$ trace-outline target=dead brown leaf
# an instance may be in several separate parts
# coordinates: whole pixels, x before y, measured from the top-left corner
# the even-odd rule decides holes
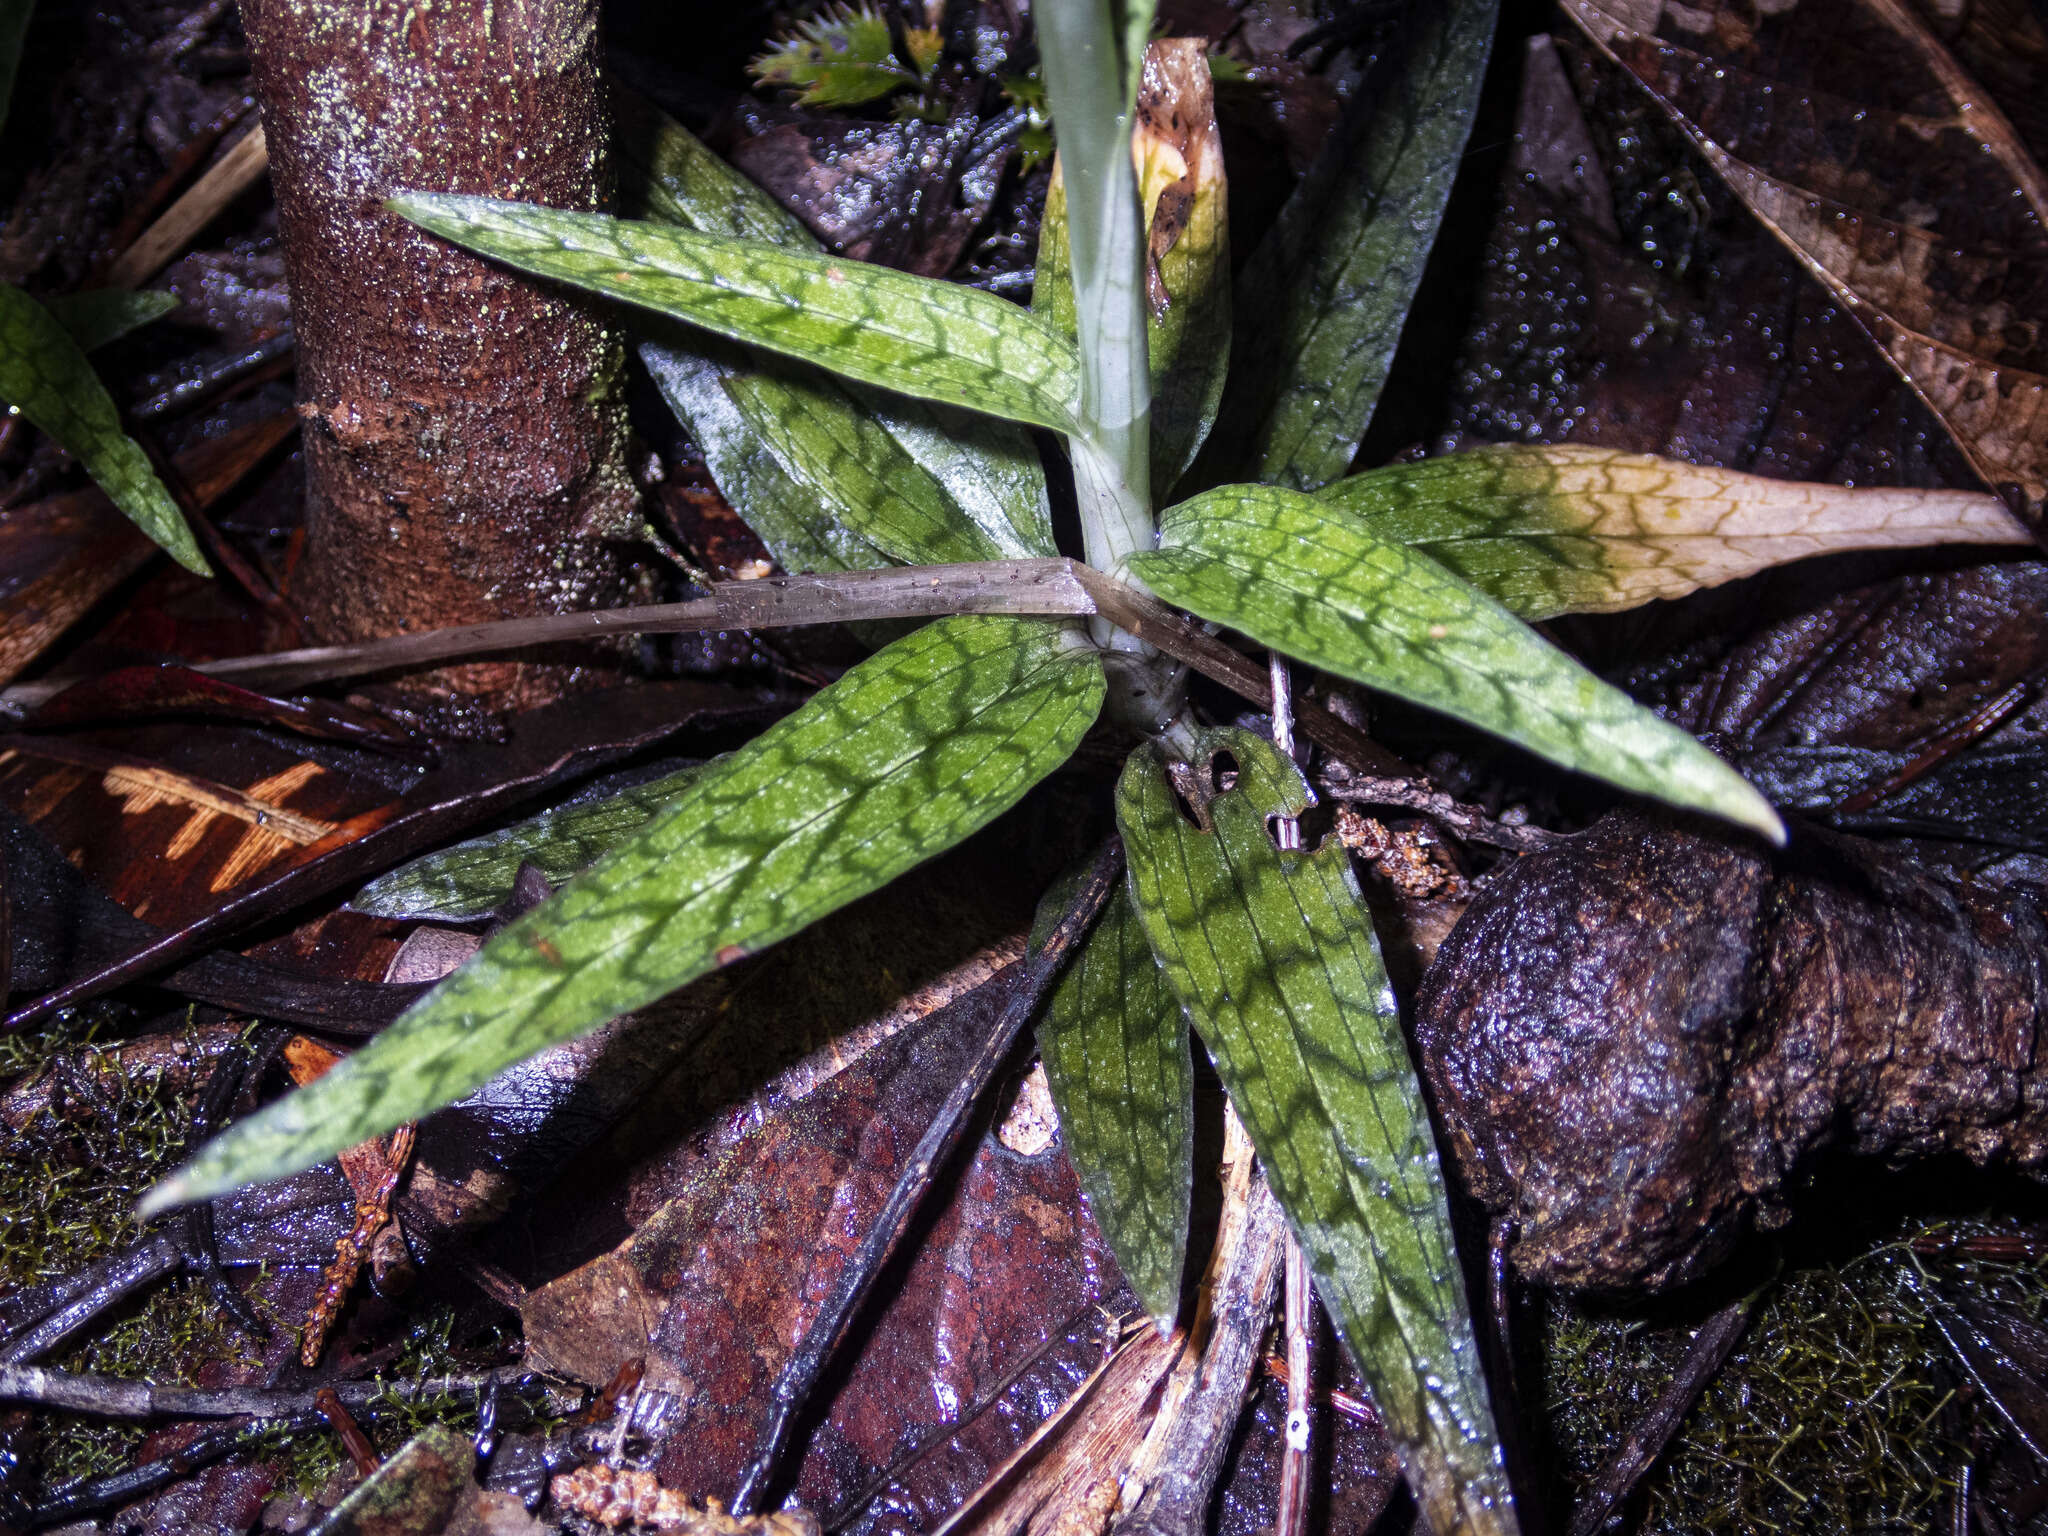
[[[1988,484],[2016,483],[2036,502],[2048,492],[2048,180],[2007,118],[1902,0],[1856,0],[1847,5],[1691,6],[1655,0],[1565,0],[1565,8],[1593,42],[1646,86],[1725,181],[1870,335],[1895,369],[1935,413]]]

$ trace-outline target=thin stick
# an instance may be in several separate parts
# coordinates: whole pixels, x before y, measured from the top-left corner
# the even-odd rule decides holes
[[[1076,577],[1076,563],[1061,559],[1033,559],[776,577],[716,583],[708,598],[673,604],[646,605],[497,621],[352,644],[261,654],[197,664],[192,669],[256,688],[295,690],[320,683],[565,642],[628,633],[675,633],[815,625],[855,620],[938,616],[966,612],[1084,618],[1094,612],[1093,602]],[[16,686],[0,696],[10,703],[32,708],[57,689],[45,683]]]
[[[230,1282],[221,1268],[216,1241],[213,1202],[199,1201],[184,1209],[181,1220],[187,1271],[203,1278],[215,1297],[246,1335],[259,1340],[269,1332],[247,1299]],[[251,1046],[238,1039],[221,1055],[194,1112],[189,1139],[194,1146],[204,1142],[225,1123],[235,1097],[252,1065]],[[287,1032],[278,1026],[266,1026],[254,1041],[256,1058],[264,1059],[281,1046]]]
[[[208,1431],[166,1456],[102,1478],[82,1479],[61,1488],[24,1516],[20,1523],[30,1528],[55,1524],[99,1510],[118,1507],[182,1479],[202,1467],[273,1436],[306,1434],[327,1428],[326,1416],[313,1404],[314,1394],[257,1394],[274,1400],[258,1418]],[[361,1420],[372,1423],[410,1413],[409,1404],[422,1397],[471,1392],[490,1377],[449,1377],[415,1384],[351,1383],[335,1387],[336,1396]],[[530,1372],[521,1371],[509,1378],[522,1387],[539,1384]],[[305,1408],[284,1408],[284,1400],[304,1397]],[[178,1408],[174,1417],[197,1416]],[[253,1389],[228,1389],[245,1395]],[[173,1389],[153,1389],[161,1395]]]
[[[316,1391],[283,1391],[251,1387],[214,1388],[162,1386],[148,1382],[29,1366],[0,1368],[0,1402],[20,1403],[113,1420],[145,1421],[153,1419],[278,1418],[316,1410]],[[334,1388],[345,1407],[358,1411],[380,1395],[406,1400],[472,1394],[496,1384],[514,1383],[533,1374],[524,1367],[474,1375],[445,1376],[407,1383],[365,1381],[338,1383]]]
[[[268,166],[267,146],[261,122],[251,126],[193,186],[164,212],[106,271],[106,287],[137,288],[183,251],[190,241],[217,215],[266,173]]]
[[[1143,1467],[1133,1471],[1132,1482],[1144,1481],[1144,1493],[1111,1527],[1110,1536],[1175,1536],[1206,1529],[1215,1491],[1258,1364],[1282,1264],[1285,1221],[1262,1173],[1252,1179],[1243,1206],[1242,1224],[1222,1258],[1213,1293],[1213,1330],[1186,1380],[1185,1395],[1164,1427],[1155,1423],[1156,1448],[1148,1443]],[[1170,1396],[1180,1383],[1168,1382]]]
[[[184,1265],[184,1247],[172,1233],[162,1230],[72,1277],[49,1310],[38,1320],[0,1345],[0,1367],[24,1364],[50,1352],[71,1335],[125,1297]]]
[[[1308,1508],[1313,1389],[1310,1373],[1311,1283],[1306,1258],[1293,1232],[1286,1235],[1284,1320],[1287,1354],[1287,1404],[1275,1536],[1301,1536],[1306,1527]]]
[[[1324,774],[1317,783],[1331,799],[1344,803],[1412,810],[1435,820],[1463,840],[1517,852],[1532,852],[1553,845],[1564,835],[1543,828],[1505,823],[1415,778]]]
[[[1024,1024],[1034,1016],[1047,991],[1112,892],[1123,870],[1122,842],[1112,837],[1098,856],[1074,899],[1041,946],[1007,973],[1013,989],[989,1037],[961,1082],[948,1094],[855,1253],[840,1270],[831,1291],[774,1382],[762,1427],[733,1499],[732,1514],[742,1517],[757,1513],[773,1479],[795,1419],[852,1318],[966,1126],[970,1112],[1009,1055]]]
[[[1760,1292],[1730,1304],[1712,1316],[1696,1334],[1676,1376],[1630,1432],[1622,1448],[1574,1512],[1570,1528],[1571,1536],[1597,1536],[1660,1454],[1709,1381],[1718,1373],[1747,1327]]]

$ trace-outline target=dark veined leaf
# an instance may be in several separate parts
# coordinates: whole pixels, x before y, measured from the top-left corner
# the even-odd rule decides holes
[[[869,569],[895,558],[911,563],[1050,555],[1054,550],[1043,472],[1027,433],[1012,425],[829,379],[803,364],[752,357],[700,334],[643,341],[642,355],[662,392],[698,440],[716,483],[788,570]],[[763,192],[659,111],[629,96],[620,111],[623,151],[633,169],[638,203],[657,218],[692,229],[816,250],[810,232]]]
[[[1605,683],[1533,632],[1494,600],[1416,551],[1381,537],[1365,521],[1328,502],[1276,487],[1227,485],[1169,509],[1162,526],[1161,549],[1132,556],[1131,568],[1165,599],[1320,668],[1464,720],[1562,765],[1673,804],[1709,812],[1783,842],[1783,826],[1767,802],[1737,773],[1690,737]]]
[[[1239,278],[1234,369],[1224,406],[1225,427],[1204,466],[1205,482],[1243,477],[1313,491],[1345,473],[1372,415],[1443,214],[1476,110],[1497,17],[1497,0],[1446,0],[1410,8],[1413,24],[1406,48],[1394,48],[1359,91],[1347,121],[1295,192]]]
[[[211,573],[179,508],[156,475],[142,449],[122,431],[117,408],[69,332],[25,291],[0,283],[0,396],[75,458],[115,505],[179,563],[202,576]]]
[[[71,336],[81,351],[90,352],[177,309],[181,302],[175,294],[148,290],[98,289],[58,296],[45,301],[45,308]]]
[[[557,806],[524,821],[421,857],[372,881],[348,903],[352,910],[390,919],[462,922],[487,918],[511,897],[522,865],[534,866],[554,885],[568,881],[672,807],[682,792],[702,774],[706,765],[695,764],[641,784]]]
[[[703,235],[679,228],[455,194],[405,194],[388,206],[433,233],[527,271],[665,314],[882,388],[1060,431],[1071,430],[1081,381],[1073,345],[1013,304],[980,291],[854,261],[754,242]]]
[[[677,342],[649,339],[640,344],[640,354],[663,397],[697,442],[714,483],[785,569],[804,573],[871,569],[892,564],[892,557],[870,538],[848,526],[836,488],[807,480],[776,455],[755,423],[760,396],[745,384],[756,369],[741,349],[723,341],[688,338]],[[782,381],[785,390],[808,389],[813,415],[856,415],[857,409],[836,382],[815,373],[806,381],[791,363],[791,374]]]
[[[1718,584],[1788,561],[1838,551],[1951,543],[2024,544],[2031,537],[1997,498],[1981,493],[1795,483],[1595,447],[1506,445],[1353,475],[1319,493],[1385,538],[1419,549],[1530,622],[1564,613],[1616,611]]]
[[[1115,896],[1051,997],[1038,1027],[1038,1046],[1059,1116],[1064,1145],[1118,1263],[1148,1312],[1169,1326],[1178,1308],[1187,1245],[1193,1149],[1192,1077],[1187,1023],[1165,982],[1127,895]],[[1064,909],[1057,889],[1040,908],[1040,925],[1049,926]]]
[[[635,218],[648,218],[709,234],[817,249],[816,242],[801,220],[665,113],[643,97],[612,82],[615,151],[620,164],[620,195],[627,212]]]
[[[147,1198],[152,1211],[292,1172],[455,1100],[509,1065],[654,1000],[715,968],[783,939],[972,834],[1066,760],[1099,711],[1105,684],[1097,654],[1070,628],[1041,621],[968,615],[934,621],[861,663],[799,711],[709,768],[663,814],[542,905],[498,932],[474,958],[369,1045],[314,1083],[234,1127]]]
[[[1209,829],[1198,828],[1181,807],[1153,748],[1134,753],[1118,785],[1118,818],[1126,844],[1132,900],[1165,974],[1203,1039],[1311,1265],[1319,1293],[1370,1386],[1432,1531],[1503,1536],[1517,1527],[1455,1250],[1437,1151],[1388,980],[1346,854],[1332,839],[1317,853],[1280,853],[1267,826],[1270,816],[1297,816],[1315,800],[1297,771],[1270,743],[1244,731],[1207,734],[1194,776],[1207,785],[1220,753],[1235,761],[1238,781],[1206,806]]]

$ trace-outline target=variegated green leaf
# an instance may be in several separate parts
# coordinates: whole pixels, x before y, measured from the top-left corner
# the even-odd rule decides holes
[[[820,572],[871,569],[892,564],[892,557],[870,538],[854,530],[844,518],[849,509],[834,487],[807,479],[775,453],[756,424],[757,396],[745,384],[757,371],[742,349],[717,339],[690,339],[681,345],[652,339],[641,342],[640,355],[669,406],[690,431],[719,490],[787,570]],[[859,413],[838,383],[814,371],[807,380],[792,363],[782,382],[786,390],[806,389],[813,415],[850,418]]]
[[[653,224],[455,194],[408,194],[392,199],[389,206],[425,229],[528,272],[650,309],[886,389],[1064,432],[1072,427],[1081,376],[1072,345],[1014,305],[984,292],[850,260]]]
[[[530,864],[556,885],[566,882],[667,811],[707,765],[695,764],[651,781],[551,808],[532,818],[419,858],[369,883],[348,904],[354,911],[390,919],[462,922],[487,918],[512,896],[521,867]]]
[[[179,308],[180,301],[175,294],[148,290],[98,289],[58,296],[45,301],[45,308],[70,335],[81,351],[90,352]]]
[[[1187,1023],[1163,978],[1128,897],[1114,897],[1053,993],[1038,1027],[1038,1047],[1059,1116],[1064,1145],[1119,1265],[1153,1318],[1170,1325],[1178,1308],[1187,1243],[1192,1172],[1192,1079]],[[1049,896],[1040,911],[1041,924],[1048,926],[1064,909]]]
[[[712,766],[659,817],[546,902],[497,933],[474,958],[367,1046],[315,1083],[232,1128],[148,1199],[152,1210],[290,1173],[454,1100],[513,1063],[651,1001],[725,963],[783,939],[961,840],[1007,808],[1067,758],[1099,711],[1105,684],[1097,656],[1066,627],[1041,621],[969,616],[938,620],[876,653],[791,716]]]
[[[707,233],[816,250],[816,242],[801,220],[651,102],[613,81],[614,151],[620,164],[620,194],[629,214]]]
[[[1162,528],[1161,549],[1132,557],[1131,568],[1163,598],[1318,667],[1464,720],[1562,765],[1673,804],[1708,811],[1783,841],[1783,827],[1766,801],[1742,777],[1690,737],[1637,704],[1539,637],[1498,603],[1418,552],[1380,537],[1366,522],[1325,501],[1276,487],[1227,485],[1169,509]]]
[[[122,431],[117,408],[69,332],[25,291],[0,283],[0,396],[78,461],[114,504],[180,564],[203,576],[211,573],[179,508],[156,475],[141,447]]]
[[[1218,731],[1205,737],[1195,780],[1210,783],[1216,753],[1236,759],[1236,785],[1209,801],[1205,831],[1183,812],[1153,748],[1134,753],[1118,786],[1118,820],[1126,842],[1131,898],[1169,982],[1200,1033],[1311,1265],[1319,1293],[1370,1386],[1431,1530],[1442,1536],[1504,1536],[1518,1528],[1455,1251],[1438,1155],[1392,993],[1346,854],[1332,839],[1317,853],[1278,851],[1267,818],[1301,813],[1314,799],[1296,769],[1265,740],[1242,731]]]
[[[1250,478],[1312,491],[1344,475],[1374,411],[1463,155],[1495,30],[1498,0],[1444,0],[1411,8],[1413,27],[1406,47],[1390,54],[1358,92],[1346,124],[1302,182],[1239,278],[1236,357],[1214,453],[1204,464],[1205,479]]]
[[[1016,426],[828,378],[800,363],[762,360],[700,335],[680,340],[648,339],[641,353],[664,396],[696,436],[719,488],[789,570],[859,569],[887,563],[884,554],[911,563],[942,563],[953,559],[1045,556],[1055,552],[1043,472],[1029,436]],[[629,96],[621,111],[622,136],[639,204],[657,218],[708,234],[733,235],[814,250],[816,242],[798,221],[664,114]],[[796,452],[780,450],[795,437]]]
[[[1994,496],[1974,492],[1863,488],[1788,482],[1593,446],[1496,446],[1347,477],[1319,495],[1360,518],[1380,536],[1417,548],[1531,622],[1567,612],[1612,612],[1715,585],[1785,562],[1840,551],[1949,543],[2026,544],[2031,536]]]

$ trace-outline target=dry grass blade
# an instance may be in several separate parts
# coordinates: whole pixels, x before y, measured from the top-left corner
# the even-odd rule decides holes
[[[1661,0],[1565,0],[1565,9],[1595,43],[1650,90],[1725,181],[1867,331],[1897,371],[1933,410],[1987,484],[2018,484],[2032,503],[2048,495],[2048,330],[2048,180],[2004,115],[1902,0],[1856,0],[1846,5],[1799,0],[1764,14],[1734,4],[1681,5]]]

